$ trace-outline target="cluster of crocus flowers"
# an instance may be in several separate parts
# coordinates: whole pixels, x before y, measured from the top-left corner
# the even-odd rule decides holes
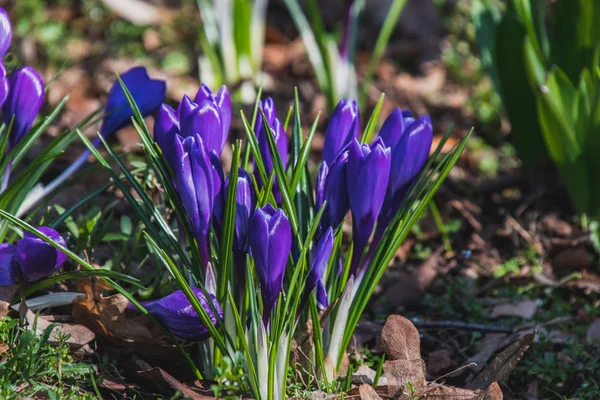
[[[0,243],[0,286],[12,285],[22,283],[31,283],[48,277],[55,273],[65,262],[67,257],[64,253],[33,234],[26,232],[23,238],[19,240],[16,244]],[[54,242],[64,247],[66,246],[65,241],[57,231],[48,227],[38,227],[39,231]]]
[[[377,138],[371,143],[359,142],[360,115],[356,101],[342,100],[336,108],[326,130],[322,163],[316,180],[315,209],[325,206],[310,255],[311,261],[304,285],[305,291],[299,304],[303,305],[314,290],[318,306],[326,307],[328,302],[325,278],[334,245],[334,237],[349,211],[352,215],[354,249],[349,272],[358,283],[370,260],[363,254],[370,241],[375,248],[428,157],[433,135],[431,122],[427,116],[416,119],[408,112],[397,109],[386,119]],[[220,239],[229,177],[224,176],[219,157],[226,143],[231,120],[231,106],[228,91],[224,86],[215,94],[203,84],[193,101],[185,95],[176,110],[165,104],[159,108],[154,127],[154,137],[172,172],[171,178],[186,212],[187,222],[196,241],[205,271],[211,262],[211,231]],[[240,167],[237,175],[236,210],[232,251],[238,281],[243,288],[247,256],[251,256],[260,287],[263,320],[267,327],[278,299],[285,287],[286,269],[297,261],[294,255],[295,244],[289,217],[281,206],[281,192],[274,174],[274,155],[269,145],[269,134],[273,136],[278,157],[286,170],[288,159],[288,139],[276,112],[273,100],[269,98],[258,103],[259,111],[254,131],[266,177],[273,180],[272,190],[274,203],[258,207],[255,186],[261,191],[266,183],[255,162],[252,175]]]

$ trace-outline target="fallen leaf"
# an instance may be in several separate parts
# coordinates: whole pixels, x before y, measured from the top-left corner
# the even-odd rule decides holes
[[[87,326],[98,335],[104,337],[117,337],[124,340],[145,340],[153,338],[150,330],[143,325],[130,318],[126,318],[125,311],[128,301],[123,295],[119,294],[103,298],[102,294],[105,290],[110,288],[100,279],[94,277],[77,279],[76,285],[79,292],[84,293],[84,296],[79,297],[73,302],[72,313],[74,320]]]
[[[420,337],[417,329],[411,321],[399,315],[391,315],[387,320],[382,330],[381,336],[382,344],[384,350],[391,360],[421,360],[420,349]]]
[[[502,380],[508,376],[516,366],[518,362],[529,347],[535,338],[535,333],[529,333],[520,338],[509,346],[494,358],[491,363],[478,374],[466,387],[470,389],[486,389],[494,382]]]
[[[592,340],[600,340],[600,318],[598,318],[590,324],[587,331],[586,338]]]
[[[393,360],[385,361],[383,367],[384,375],[387,379],[389,387],[398,387],[403,390],[407,390],[407,384],[411,384],[419,393],[423,390],[427,384],[425,374],[425,362],[419,358],[420,359],[406,360]]]
[[[519,317],[525,319],[532,319],[536,312],[538,307],[536,302],[532,300],[524,300],[513,303],[500,304],[495,306],[492,312],[492,318],[497,317],[510,316]]]
[[[77,349],[89,343],[96,338],[93,332],[85,326],[77,324],[62,324],[54,323],[57,325],[52,330],[49,340],[49,344],[57,344],[59,340],[58,335],[60,334],[69,336],[66,342],[72,349]],[[26,314],[26,319],[29,326],[35,326],[37,336],[40,336],[46,329],[50,327],[53,323],[38,316],[29,309]]]
[[[367,384],[363,384],[358,387],[359,397],[362,400],[380,400],[381,398],[377,393],[373,387]]]
[[[10,305],[14,297],[17,292],[18,286],[16,285],[10,285],[6,286],[0,286],[0,319],[5,317],[11,310]]]
[[[138,375],[143,378],[151,381],[160,386],[167,387],[175,391],[179,391],[187,398],[194,400],[214,400],[214,397],[207,396],[197,393],[165,371],[158,367],[147,370],[138,372]]]

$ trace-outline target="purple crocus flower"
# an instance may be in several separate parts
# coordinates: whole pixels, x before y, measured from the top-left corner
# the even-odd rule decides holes
[[[381,226],[378,230],[385,228],[394,217],[412,183],[422,169],[428,159],[433,137],[433,130],[430,118],[426,115],[415,120],[410,117],[404,117],[401,123],[386,124],[393,114],[383,124],[380,134],[386,144],[391,146],[392,163],[388,187],[380,219]],[[400,121],[395,116],[395,121]]]
[[[154,126],[154,139],[163,153],[169,164],[174,168],[175,162],[175,137],[179,132],[179,120],[175,112],[172,107],[166,104],[162,104],[159,109],[156,116]]]
[[[174,149],[174,137],[176,133],[184,138],[190,136],[199,135],[203,140],[205,147],[210,151],[214,151],[219,158],[228,137],[228,133],[231,123],[231,104],[229,94],[226,87],[223,85],[215,97],[206,85],[202,85],[195,96],[195,103],[185,94],[176,111],[166,104],[162,105],[158,112],[154,127],[154,138],[169,162],[173,165]]]
[[[214,186],[213,182],[214,176],[213,167],[209,154],[204,146],[202,139],[199,135],[182,138],[177,134],[175,141],[176,164],[174,170],[176,176],[177,186],[183,205],[187,213],[192,232],[196,239],[204,268],[210,261],[210,248],[209,237],[210,225],[214,202]]]
[[[384,141],[384,143],[394,151],[407,128],[415,121],[410,111],[403,111],[399,108],[395,108],[388,116],[384,122],[380,130],[379,135]]]
[[[281,123],[276,116],[276,111],[274,103],[271,98],[267,98],[265,101],[259,102],[259,106],[263,111],[276,143],[278,152],[283,166],[286,167],[289,152],[288,149],[288,139]],[[262,118],[258,116],[254,130],[257,137],[259,149],[267,177],[269,177],[273,171],[274,166],[274,162],[271,156],[271,152],[269,147],[267,134],[264,129],[264,124]],[[281,203],[282,198],[277,178],[275,178],[273,189],[274,196],[277,203]],[[257,173],[257,179],[259,186],[263,184],[261,176]]]
[[[249,228],[249,242],[257,273],[259,278],[263,303],[263,319],[268,323],[271,311],[282,289],[286,264],[291,250],[292,236],[290,222],[282,209],[275,210],[272,205],[268,204],[264,207],[256,210],[250,221]]]
[[[391,157],[391,148],[386,147],[382,139],[378,138],[372,145],[360,144],[356,139],[352,141],[349,147],[349,156],[347,170],[347,181],[353,225],[353,234],[354,248],[350,273],[355,274],[364,249],[372,232],[382,207],[390,175]]]
[[[3,63],[0,60],[0,107],[1,109],[8,96],[9,92],[9,82],[8,82],[6,69]]]
[[[33,234],[26,232],[23,238],[18,241],[16,245],[8,244],[0,244],[0,285],[10,285],[16,283],[20,279],[26,283],[34,282],[49,277],[59,269],[66,260],[67,256],[63,253]],[[55,229],[47,227],[40,227],[37,229],[50,239],[66,248],[66,242]]]
[[[12,36],[12,29],[11,25],[10,20],[7,13],[4,8],[0,7],[0,60],[2,59],[8,50],[11,44]]]
[[[323,149],[323,160],[330,166],[338,155],[354,138],[358,138],[360,127],[360,117],[358,107],[356,101],[345,100],[341,100],[336,107],[329,123],[327,127]]]
[[[166,92],[166,83],[162,80],[154,80],[149,77],[146,68],[139,66],[131,69],[119,76],[131,94],[143,117],[149,115],[155,112],[164,100]],[[105,137],[130,124],[133,116],[133,112],[119,81],[114,83],[109,92],[105,108],[105,115],[99,132]]]
[[[314,251],[312,263],[307,278],[305,288],[305,296],[316,288],[317,303],[323,308],[328,305],[327,296],[324,279],[328,263],[332,253],[334,239],[333,230],[330,226],[320,239]]]
[[[209,330],[203,323],[188,299],[182,290],[178,290],[160,299],[151,301],[141,302],[144,307],[165,326],[167,330],[177,337],[192,341],[201,341],[210,337]],[[198,288],[192,288],[192,291],[199,301],[201,306],[207,312],[213,325],[218,326],[223,317],[223,312],[221,306],[213,295],[209,295],[210,301],[206,296],[202,290]],[[128,309],[135,309],[133,305],[128,305]]]
[[[320,226],[325,228],[330,227],[337,228],[348,212],[350,208],[350,204],[348,194],[348,186],[346,176],[349,152],[345,151],[336,157],[329,169],[327,162],[323,161],[317,178],[316,201],[316,206],[319,210],[326,200],[327,204],[323,213]]]
[[[248,245],[248,234],[250,218],[256,206],[256,198],[250,176],[246,171],[240,168],[238,171],[238,175],[236,191],[236,210],[235,225],[233,243],[233,248],[234,252],[246,252]],[[229,184],[229,177],[225,185],[225,192],[227,192]]]
[[[218,107],[221,114],[223,132],[222,136],[221,149],[222,150],[227,139],[232,119],[232,110],[230,98],[226,85],[221,86],[221,87],[216,95],[204,84],[202,84],[197,93],[195,99],[196,104],[200,104],[204,101],[209,101],[214,103]]]
[[[9,149],[14,147],[31,127],[41,107],[44,97],[44,84],[42,78],[35,69],[29,66],[25,66],[14,72],[8,79],[8,83],[9,93],[2,107],[3,117],[4,123],[8,126],[13,120],[9,138]]]

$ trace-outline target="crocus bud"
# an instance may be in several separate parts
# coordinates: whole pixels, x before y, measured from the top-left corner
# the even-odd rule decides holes
[[[213,151],[220,155],[224,144],[223,137],[223,125],[221,113],[218,107],[214,101],[205,100],[196,106],[192,103],[191,105],[187,104],[183,107],[180,121],[181,133],[184,137],[199,135],[202,139],[209,153]]]
[[[177,135],[175,142],[176,164],[174,170],[176,177],[178,190],[184,207],[187,213],[192,232],[196,239],[204,267],[210,260],[210,254],[209,231],[214,202],[213,168],[210,157],[199,135],[188,137],[184,139]]]
[[[371,234],[382,207],[389,179],[391,162],[391,153],[390,148],[386,147],[382,139],[378,138],[370,147],[366,144],[359,144],[355,138],[349,147],[349,156],[347,170],[347,182],[351,213],[352,211],[354,251],[351,267],[351,274],[355,273],[363,251]]]
[[[309,293],[316,288],[317,302],[322,307],[327,307],[327,296],[324,279],[328,263],[332,253],[333,247],[334,237],[332,228],[328,228],[322,236],[315,249],[311,266],[307,278],[305,288],[306,293]]]
[[[9,93],[2,107],[3,117],[4,122],[7,126],[13,121],[9,139],[9,148],[13,148],[30,129],[41,107],[44,97],[44,84],[42,79],[35,69],[29,66],[25,66],[14,72],[8,79]]]
[[[232,111],[230,98],[226,85],[222,86],[216,95],[213,95],[212,91],[204,84],[202,84],[195,97],[195,101],[198,105],[205,100],[209,100],[215,103],[219,108],[222,118],[222,126],[223,130],[221,148],[223,148],[228,136],[232,118]]]
[[[321,219],[320,226],[325,228],[330,227],[337,228],[348,212],[350,205],[348,194],[347,173],[346,171],[348,162],[348,151],[343,151],[333,162],[330,169],[325,161],[322,164],[317,179],[316,206],[319,210],[326,200],[327,202]]]
[[[405,131],[414,121],[411,111],[403,111],[399,108],[395,108],[385,120],[380,130],[379,135],[387,146],[391,148],[393,153],[397,146]]]
[[[287,260],[291,251],[292,237],[290,222],[282,209],[275,210],[272,205],[268,204],[264,207],[256,210],[250,221],[249,230],[249,242],[259,280],[263,302],[263,319],[268,322],[271,311],[282,289],[283,281]]]
[[[179,121],[173,108],[166,104],[162,104],[157,113],[154,125],[154,139],[167,159],[172,168],[174,168],[175,162],[175,156],[174,143],[175,137],[179,132]]]
[[[327,127],[323,149],[323,161],[330,165],[338,155],[354,138],[358,138],[360,127],[360,119],[358,107],[356,101],[341,100],[336,107]]]
[[[410,124],[406,127],[400,138],[392,149],[392,161],[389,182],[387,192],[380,219],[381,227],[386,227],[395,215],[412,183],[422,169],[428,159],[433,137],[433,129],[429,116],[425,115],[413,121],[407,120]],[[393,135],[386,134],[388,137]],[[384,140],[387,145],[388,142]]]
[[[6,73],[6,69],[3,63],[0,60],[0,108],[2,107],[8,96],[9,92],[9,84]]]
[[[140,302],[144,307],[165,326],[167,330],[177,337],[192,341],[201,341],[209,338],[210,334],[208,329],[203,323],[183,291],[178,290],[168,295],[155,301]],[[202,290],[198,288],[192,288],[192,291],[199,301],[201,306],[209,316],[212,323],[216,328],[223,317],[223,311],[219,303],[213,295],[209,295],[210,301],[206,296]],[[134,306],[128,306],[131,310]]]
[[[66,260],[67,256],[62,252],[33,234],[26,232],[23,238],[18,241],[15,245],[4,243],[0,244],[0,286],[11,285],[21,281],[28,283],[34,282],[49,277],[59,269]],[[50,239],[61,246],[66,247],[66,243],[59,233],[53,229],[48,227],[38,227],[38,230]]]
[[[142,67],[135,67],[120,75],[121,80],[132,96],[143,117],[149,115],[155,112],[164,100],[166,92],[166,83],[162,80],[154,80],[149,77],[146,68]],[[105,115],[99,132],[105,137],[130,124],[133,116],[133,111],[122,88],[118,81],[114,83],[109,92],[105,108]]]
[[[256,205],[256,198],[250,176],[246,171],[240,168],[238,171],[238,175],[236,191],[236,210],[235,225],[233,243],[233,250],[243,252],[247,251],[248,241],[248,233],[250,218]],[[227,193],[229,182],[229,178],[227,179],[225,193]]]
[[[2,59],[8,50],[11,44],[12,36],[12,30],[10,20],[7,13],[4,8],[0,7],[0,60]]]
[[[284,168],[286,167],[288,156],[288,139],[281,123],[276,116],[276,112],[273,100],[269,97],[263,102],[258,105],[263,111],[273,134],[281,161]],[[262,118],[259,116],[256,121],[255,132],[257,136],[258,144],[261,155],[267,176],[271,175],[274,166],[274,162],[271,155],[267,134],[264,130],[264,124]],[[273,190],[274,196],[277,203],[281,203],[282,198],[277,179],[275,179]],[[264,184],[258,174],[257,179],[259,185]]]

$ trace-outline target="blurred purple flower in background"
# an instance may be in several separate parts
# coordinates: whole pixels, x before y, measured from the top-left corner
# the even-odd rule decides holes
[[[26,283],[34,282],[48,277],[55,273],[62,265],[66,261],[67,257],[64,253],[33,234],[26,232],[23,238],[18,241],[15,245],[4,243],[0,244],[0,286],[11,285],[22,281]],[[56,230],[48,227],[38,227],[38,230],[50,239],[61,246],[66,247],[66,242]]]

